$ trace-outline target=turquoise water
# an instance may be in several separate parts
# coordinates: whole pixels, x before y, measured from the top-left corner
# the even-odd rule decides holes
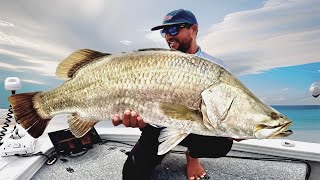
[[[285,115],[293,121],[293,125],[291,127],[292,130],[300,130],[298,131],[305,130],[312,130],[310,131],[318,130],[320,133],[320,105],[303,105],[299,106],[271,106],[280,112]]]
[[[293,121],[293,123],[290,129],[293,130],[293,134],[286,139],[288,139],[301,141],[317,143],[320,143],[320,105],[301,105],[297,106],[271,106],[280,112],[285,115]]]

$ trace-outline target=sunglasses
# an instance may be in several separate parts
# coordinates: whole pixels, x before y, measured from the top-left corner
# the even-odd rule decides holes
[[[165,37],[168,32],[171,36],[175,36],[180,32],[178,31],[182,28],[188,28],[192,25],[188,24],[178,24],[180,25],[171,26],[167,28],[162,29],[160,32],[163,38],[164,37]]]

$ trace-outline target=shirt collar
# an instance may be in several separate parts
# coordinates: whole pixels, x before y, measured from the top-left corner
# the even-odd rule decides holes
[[[198,49],[196,53],[195,54],[195,55],[200,56],[202,55],[202,51],[200,47],[198,45]]]

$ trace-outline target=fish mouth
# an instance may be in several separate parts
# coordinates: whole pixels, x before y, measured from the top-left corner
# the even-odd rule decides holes
[[[269,126],[264,124],[260,124],[256,126],[254,134],[256,138],[260,139],[280,137],[286,137],[292,134],[293,132],[292,130],[288,130],[288,128],[292,123],[291,121],[283,124],[280,124],[276,126]]]
[[[286,137],[294,133],[293,132],[293,131],[287,128],[293,123],[291,122],[289,122],[285,124],[280,126],[281,128],[274,133],[274,134],[270,136],[270,138],[279,137]]]

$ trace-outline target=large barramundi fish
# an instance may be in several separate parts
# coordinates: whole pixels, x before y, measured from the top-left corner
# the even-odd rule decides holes
[[[190,133],[208,136],[220,136],[241,139],[259,139],[288,136],[293,132],[287,129],[291,122],[288,118],[261,101],[234,76],[224,68],[212,62],[194,55],[184,53],[177,51],[149,49],[128,53],[122,53],[111,55],[87,49],[83,49],[73,53],[58,65],[56,73],[57,77],[68,79],[62,85],[50,91],[19,94],[10,96],[9,100],[13,108],[16,119],[28,132],[32,136],[36,138],[42,135],[51,118],[57,114],[66,113],[70,114],[68,121],[72,133],[77,137],[83,136],[98,122],[104,120],[110,120],[113,114],[122,114],[127,108],[137,111],[146,123],[167,127],[163,129],[159,138],[160,144],[158,154],[166,153],[184,139]]]

